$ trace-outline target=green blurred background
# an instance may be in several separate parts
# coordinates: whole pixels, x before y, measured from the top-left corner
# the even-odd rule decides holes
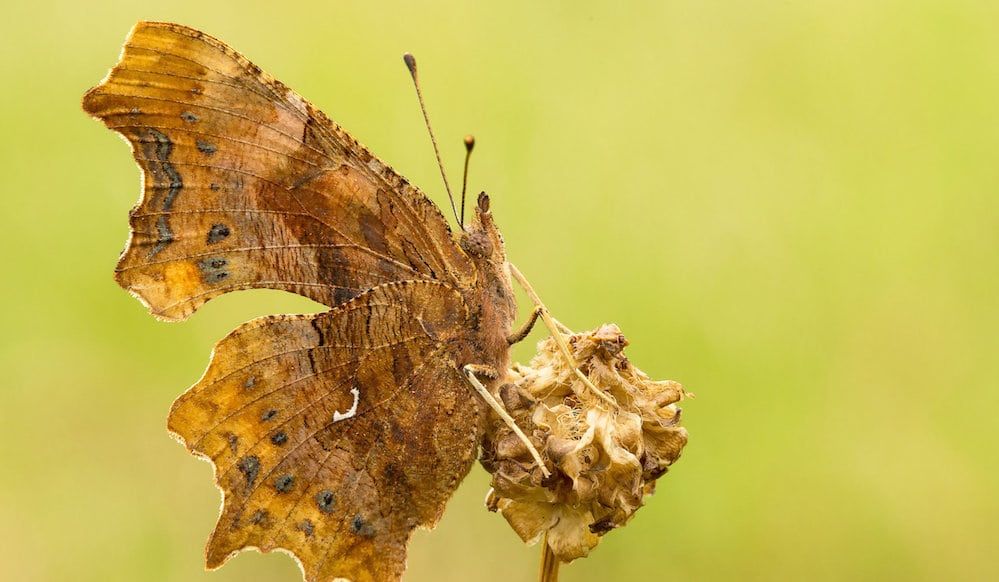
[[[616,321],[632,341],[629,356],[652,376],[680,380],[698,397],[684,406],[691,444],[628,528],[611,533],[589,558],[564,568],[562,580],[983,580],[999,578],[999,260],[999,5],[992,1],[598,2],[259,2],[84,3],[37,0],[4,7],[0,52],[0,152],[3,333],[0,337],[0,579],[15,581],[295,581],[300,575],[288,556],[245,553],[214,574],[202,571],[202,549],[220,504],[209,468],[167,437],[164,418],[172,400],[201,375],[213,343],[243,320],[264,314],[313,310],[314,303],[276,292],[237,293],[212,302],[185,324],[159,324],[112,282],[111,273],[127,234],[126,213],[139,194],[138,172],[123,141],[80,112],[79,97],[114,64],[126,32],[139,19],[177,20],[220,37],[317,104],[392,165],[445,203],[421,117],[400,56],[406,49],[419,56],[423,86],[454,182],[459,175],[464,133],[478,136],[471,188],[488,190],[511,255],[560,318],[577,330]],[[524,547],[501,518],[482,509],[488,476],[477,466],[455,496],[435,533],[418,532],[411,547],[408,581],[529,580],[535,576],[538,549]],[[514,356],[529,358],[539,331]]]

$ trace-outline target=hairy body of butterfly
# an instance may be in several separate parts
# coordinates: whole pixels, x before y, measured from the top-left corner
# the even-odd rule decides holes
[[[433,527],[445,504],[474,461],[487,408],[466,383],[465,370],[502,371],[508,366],[508,340],[516,311],[502,239],[492,219],[487,198],[481,195],[467,231],[455,238],[437,207],[313,106],[221,42],[195,30],[174,24],[141,22],[129,34],[120,60],[105,80],[83,97],[84,110],[127,139],[144,174],[144,195],[131,213],[132,235],[115,272],[116,280],[161,319],[182,320],[211,298],[233,290],[264,287],[298,293],[331,308],[319,314],[265,317],[246,323],[218,343],[204,377],[174,402],[167,426],[192,452],[211,461],[225,501],[207,548],[207,565],[213,569],[244,547],[293,552],[310,582],[347,578],[356,581],[398,580],[404,568],[407,541],[416,526]]]

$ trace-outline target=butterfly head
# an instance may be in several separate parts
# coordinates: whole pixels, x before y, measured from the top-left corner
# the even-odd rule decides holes
[[[460,244],[463,250],[476,260],[494,260],[500,263],[505,259],[504,247],[502,238],[491,215],[489,197],[485,192],[481,192],[478,197],[477,204],[471,220],[461,235]]]
[[[477,329],[483,330],[478,344],[480,351],[469,362],[484,362],[501,371],[508,366],[508,337],[517,312],[517,308],[507,263],[503,240],[490,212],[489,198],[483,191],[479,196],[472,215],[459,240],[460,246],[471,259],[477,271],[477,277],[472,289],[471,303],[476,306],[474,316],[477,321]]]

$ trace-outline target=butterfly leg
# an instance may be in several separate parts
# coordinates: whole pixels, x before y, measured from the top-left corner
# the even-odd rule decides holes
[[[577,377],[592,393],[615,409],[619,408],[616,400],[610,395],[596,387],[583,372],[579,369],[578,364],[566,344],[563,334],[571,332],[568,328],[554,319],[533,288],[516,266],[511,263],[507,263],[513,278],[518,282],[535,304],[537,316],[543,321],[558,346],[561,353]]]
[[[510,428],[524,444],[546,478],[551,475],[540,454],[503,406],[489,391],[476,376],[476,373],[495,378],[499,375],[496,370],[489,367],[470,364],[463,368],[464,373],[472,386],[486,402]]]
[[[511,345],[518,343],[526,338],[532,330],[537,321],[538,317],[541,315],[542,307],[535,307],[528,319],[521,328],[510,335],[507,339],[508,344]]]

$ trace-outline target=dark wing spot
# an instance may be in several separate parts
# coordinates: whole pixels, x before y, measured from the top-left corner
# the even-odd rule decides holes
[[[262,413],[261,417],[261,421],[268,421],[272,419],[277,415],[277,411],[273,409],[270,409]]]
[[[244,475],[248,488],[251,488],[260,470],[260,464],[258,456],[247,456],[240,459],[237,466]]]
[[[152,181],[152,187],[160,191],[167,190],[161,205],[163,212],[170,212],[174,202],[183,187],[183,180],[179,173],[170,161],[174,144],[167,135],[157,129],[149,128],[145,137],[141,140],[143,152]],[[160,216],[157,222],[158,241],[149,254],[150,259],[161,251],[174,240],[166,214]]]
[[[168,219],[166,214],[163,214],[158,217],[156,225],[158,238],[157,239],[157,244],[151,252],[149,257],[152,257],[174,240],[173,234],[170,228]]]
[[[318,509],[323,512],[328,514],[332,513],[333,508],[335,501],[335,496],[333,492],[329,490],[323,490],[318,493],[315,498]]]
[[[234,434],[230,434],[228,437],[228,441],[229,447],[233,455],[237,454],[238,448],[238,444],[239,440],[238,436]]]
[[[293,476],[289,474],[290,475],[284,475],[280,477],[275,480],[274,485],[276,490],[281,493],[285,493],[289,492],[292,488],[295,480]]]
[[[208,258],[198,261],[198,266],[202,274],[203,281],[207,283],[215,283],[223,280],[229,276],[229,272],[225,269],[228,265],[227,259],[218,257]]]
[[[275,445],[280,446],[287,442],[287,437],[286,432],[280,431],[271,436],[270,441]]]
[[[207,244],[214,244],[223,240],[229,236],[231,232],[228,226],[223,224],[213,224],[210,229],[207,235]]]
[[[252,514],[251,519],[251,523],[255,525],[268,525],[269,517],[269,512],[263,509],[259,509]]]
[[[213,155],[217,151],[217,147],[213,144],[199,139],[200,140],[196,140],[196,146],[199,151],[208,156]]]
[[[198,116],[188,111],[183,111],[180,116],[185,122],[190,123],[194,123],[199,120]]]
[[[366,537],[372,537],[376,533],[370,523],[364,521],[360,515],[356,515],[351,522],[351,528],[352,532],[358,535]]]
[[[253,388],[256,382],[256,380],[255,376],[252,376],[246,379],[244,383],[244,387],[245,389],[249,389]]]
[[[297,523],[297,528],[304,533],[306,537],[311,537],[314,532],[314,525],[309,519],[305,519],[298,524]]]

